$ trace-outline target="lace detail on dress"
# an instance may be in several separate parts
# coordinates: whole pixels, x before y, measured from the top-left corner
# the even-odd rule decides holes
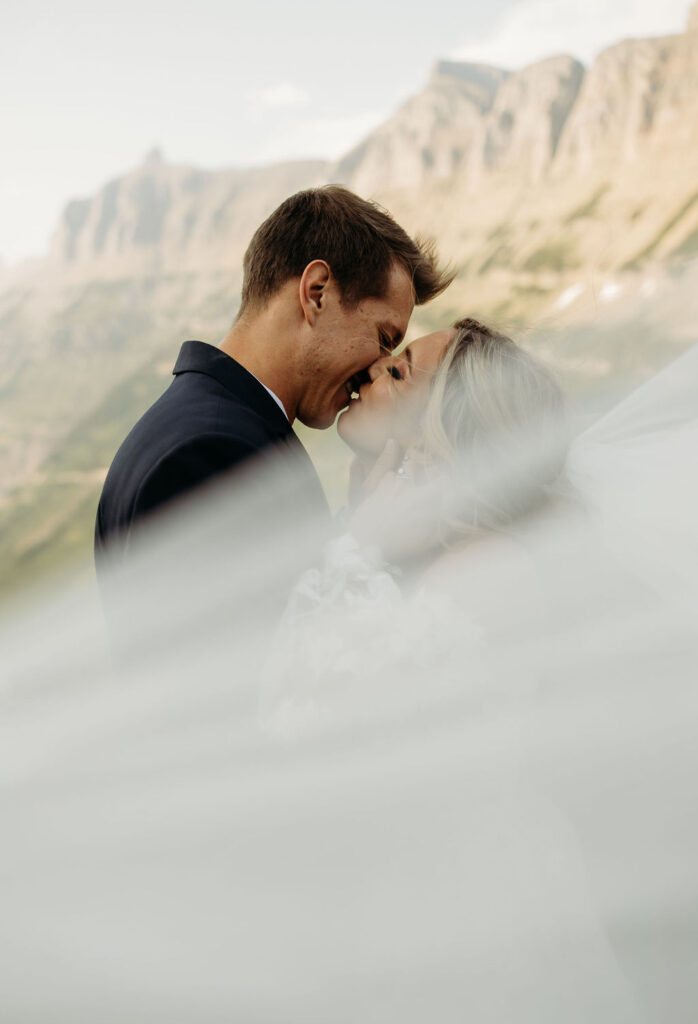
[[[480,630],[474,624],[464,623],[453,604],[443,595],[422,589],[407,597],[396,581],[401,571],[386,564],[375,549],[364,549],[352,535],[346,533],[325,546],[322,565],[305,572],[293,590],[262,673],[262,721],[266,730],[288,737],[319,725],[340,708],[351,716],[357,714],[357,702],[368,701],[373,712],[382,699],[381,677],[400,669],[406,686],[415,685],[418,691],[428,687],[428,672],[435,671],[452,645],[454,627],[461,641],[470,632],[475,652],[480,642]]]

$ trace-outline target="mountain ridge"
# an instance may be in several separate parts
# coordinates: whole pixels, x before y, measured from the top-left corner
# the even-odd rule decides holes
[[[256,167],[210,171],[193,166],[166,164],[157,153],[150,154],[143,164],[108,182],[92,196],[68,201],[52,237],[44,262],[56,274],[81,268],[77,276],[114,276],[124,272],[163,272],[185,268],[237,267],[247,238],[284,193],[336,180],[364,195],[381,198],[401,190],[415,190],[456,180],[474,195],[509,175],[520,188],[571,175],[582,178],[601,163],[632,162],[641,157],[643,146],[664,141],[669,132],[678,131],[690,146],[692,125],[698,117],[698,4],[692,5],[684,34],[650,39],[627,39],[604,49],[588,69],[570,55],[556,55],[514,71],[474,62],[437,61],[423,89],[413,95],[389,118],[337,161],[297,160]],[[18,275],[13,267],[0,269],[0,286]]]
[[[390,190],[421,188],[425,183],[459,177],[476,193],[492,178],[518,170],[525,185],[572,173],[582,176],[598,161],[634,160],[643,142],[676,128],[690,130],[685,121],[698,112],[698,5],[692,5],[684,34],[648,39],[628,39],[603,49],[588,69],[570,55],[555,55],[514,71],[476,62],[437,61],[423,89],[414,94],[388,119],[336,162],[299,160],[246,169],[231,168],[216,172],[165,164],[155,153],[141,166],[107,183],[95,196],[69,201],[52,238],[48,258],[54,266],[116,259],[126,251],[142,256],[147,247],[195,249],[197,263],[232,265],[239,256],[237,245],[229,249],[219,241],[255,229],[245,211],[266,210],[281,191],[329,180],[342,182],[361,194],[381,196],[387,183]],[[119,192],[131,184],[130,208],[120,210],[122,221],[110,235],[107,227],[119,209]],[[155,172],[157,165],[172,167],[169,193]],[[168,266],[167,256],[160,254],[161,266]]]
[[[255,227],[288,193],[337,180],[384,204],[409,231],[437,237],[440,254],[458,271],[455,282],[438,301],[414,313],[412,331],[427,331],[468,314],[489,321],[540,351],[573,389],[580,390],[621,374],[627,384],[639,380],[690,341],[684,320],[697,278],[691,261],[698,259],[698,5],[694,4],[686,33],[653,40],[627,40],[603,51],[588,70],[572,57],[558,55],[516,71],[463,62],[438,61],[423,88],[339,161],[296,161],[259,168],[212,170],[166,163],[157,152],[86,199],[71,200],[60,217],[47,258],[0,271],[0,555],[11,578],[35,572],[89,547],[91,511],[106,464],[134,420],[166,385],[179,343],[189,336],[218,342],[233,319],[238,305],[243,252]],[[331,478],[342,461],[326,435],[313,436],[314,453]],[[667,311],[655,323],[650,308]]]

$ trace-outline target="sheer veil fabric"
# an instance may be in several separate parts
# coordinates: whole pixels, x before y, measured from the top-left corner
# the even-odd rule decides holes
[[[695,807],[698,637],[698,349],[694,349],[575,440],[567,464],[573,499],[552,503],[506,536],[444,561],[441,569],[412,579],[345,537],[328,542],[310,522],[287,522],[289,480],[281,467],[254,474],[231,494],[226,488],[152,526],[127,566],[115,564],[108,586],[108,614],[119,645],[114,658],[93,588],[76,582],[20,611],[6,611],[0,629],[4,665],[0,730],[2,1018],[14,1022],[335,1022],[556,1022],[694,1021],[698,1001],[697,822]]]

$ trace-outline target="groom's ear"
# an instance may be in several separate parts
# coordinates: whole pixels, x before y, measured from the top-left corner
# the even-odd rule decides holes
[[[311,327],[315,325],[318,316],[325,307],[327,289],[332,277],[329,265],[324,260],[315,260],[307,265],[301,277],[299,287],[299,298],[304,318]]]

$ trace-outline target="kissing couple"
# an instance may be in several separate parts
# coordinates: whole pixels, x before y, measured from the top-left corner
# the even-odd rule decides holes
[[[426,490],[430,524],[386,556],[436,561],[442,552],[507,523],[539,502],[544,488],[559,472],[564,456],[561,446],[529,472],[522,452],[534,424],[557,418],[563,406],[560,390],[548,371],[510,339],[467,317],[402,347],[413,309],[443,292],[454,276],[440,267],[432,246],[411,238],[383,209],[336,185],[298,192],[282,203],[257,229],[245,254],[241,305],[235,322],[219,347],[200,341],[185,341],[174,368],[174,381],[131,430],[115,456],[105,481],[97,513],[95,543],[98,570],[108,548],[128,559],[132,536],[157,514],[271,451],[294,466],[303,484],[296,491],[298,507],[284,510],[287,516],[311,515],[329,523],[329,510],[320,481],[292,427],[296,419],[310,428],[326,429],[338,419],[338,434],[354,453],[349,500],[356,512],[354,532],[365,540],[386,543],[384,500],[408,480],[414,485],[457,480],[458,502]]]

